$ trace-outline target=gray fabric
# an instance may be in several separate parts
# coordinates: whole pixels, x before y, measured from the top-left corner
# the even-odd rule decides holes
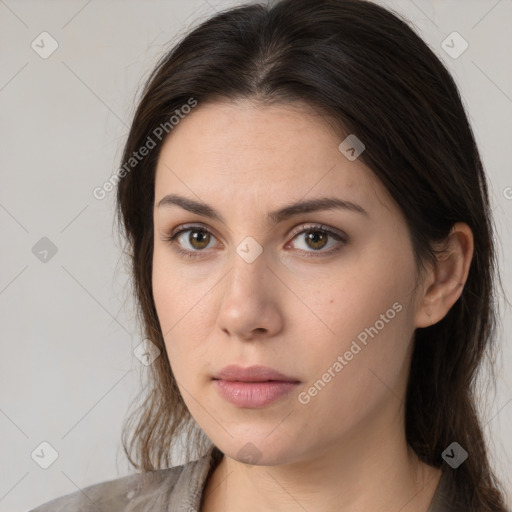
[[[200,459],[180,466],[152,472],[136,474],[92,485],[81,490],[55,499],[32,510],[29,512],[198,512],[200,504],[203,488],[211,471],[216,467],[222,457],[222,453],[213,446],[206,455]],[[444,472],[429,508],[427,512],[452,512],[457,510],[455,504],[455,495],[449,472]]]

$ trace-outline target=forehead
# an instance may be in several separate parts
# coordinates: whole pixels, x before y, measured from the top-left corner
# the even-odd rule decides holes
[[[213,102],[200,104],[176,125],[163,144],[157,164],[155,187],[155,204],[166,194],[177,191],[202,197],[215,195],[219,201],[234,201],[234,195],[250,202],[255,200],[278,204],[311,196],[339,194],[345,199],[365,203],[364,208],[370,210],[376,201],[388,209],[394,205],[386,189],[360,159],[349,161],[338,148],[344,137],[325,116],[303,103],[283,104],[267,106],[244,100],[235,102]]]

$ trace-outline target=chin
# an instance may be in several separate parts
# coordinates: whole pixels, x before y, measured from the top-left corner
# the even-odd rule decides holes
[[[232,438],[223,443],[216,444],[222,452],[232,459],[251,466],[272,466],[285,464],[293,462],[298,455],[296,452],[297,443],[285,443],[280,440],[272,439],[268,435],[268,430],[260,435],[248,435]]]

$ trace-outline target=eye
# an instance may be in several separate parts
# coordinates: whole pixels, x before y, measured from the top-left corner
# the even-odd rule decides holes
[[[323,225],[312,224],[305,226],[301,226],[292,232],[293,239],[298,238],[303,235],[303,249],[299,248],[300,251],[306,253],[308,257],[315,257],[329,255],[338,251],[347,241],[346,235],[337,232]],[[201,257],[212,241],[216,239],[210,231],[204,227],[199,225],[185,226],[180,230],[162,238],[163,241],[168,242],[176,246],[177,252],[188,258],[192,258]],[[329,238],[333,241],[338,243],[331,244],[329,250],[322,250],[329,245]],[[288,242],[286,247],[290,247]]]
[[[182,229],[170,236],[164,238],[163,240],[172,244],[177,245],[177,251],[186,257],[192,258],[201,256],[200,252],[207,248],[212,238],[215,239],[211,232],[201,226],[190,226],[190,227]],[[182,247],[188,244],[191,249],[188,248],[184,249]],[[184,236],[187,234],[188,232],[188,236]]]
[[[330,255],[340,250],[343,245],[347,243],[347,239],[346,235],[336,231],[326,226],[322,225],[311,224],[306,226],[302,226],[293,231],[292,235],[300,240],[302,235],[306,235],[302,239],[304,249],[300,249],[307,253],[307,257],[314,257]],[[329,245],[329,238],[335,242],[330,244],[330,250],[322,250]],[[313,250],[308,250],[308,248]]]

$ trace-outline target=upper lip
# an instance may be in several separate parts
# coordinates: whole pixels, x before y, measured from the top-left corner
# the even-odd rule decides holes
[[[228,365],[215,375],[213,378],[217,380],[221,380],[247,382],[261,382],[270,381],[293,382],[301,382],[297,379],[286,375],[271,368],[263,366],[257,366],[243,367],[236,365]]]

